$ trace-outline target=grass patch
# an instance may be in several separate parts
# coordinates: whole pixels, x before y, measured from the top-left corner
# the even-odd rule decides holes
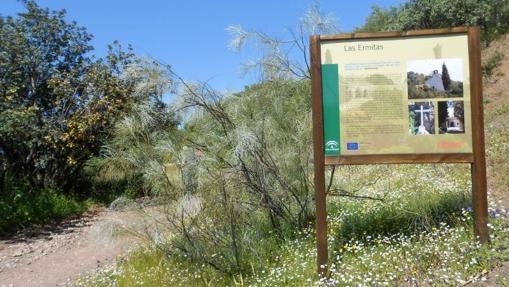
[[[403,165],[390,167],[382,166],[357,167],[339,170],[336,185],[345,190],[359,190],[359,195],[380,198],[384,200],[359,200],[341,197],[330,197],[328,203],[330,278],[327,282],[318,280],[316,273],[316,245],[314,232],[312,228],[297,233],[295,239],[273,247],[271,254],[261,254],[249,272],[228,275],[216,271],[208,266],[195,264],[184,258],[168,257],[155,249],[138,250],[121,262],[105,270],[82,279],[78,285],[85,286],[131,286],[135,285],[154,286],[360,286],[457,286],[475,278],[509,259],[509,238],[508,211],[490,206],[490,222],[491,244],[482,246],[476,243],[473,234],[472,214],[469,207],[471,184],[468,165]]]
[[[0,195],[0,234],[4,234],[25,227],[35,224],[43,224],[67,218],[73,215],[82,213],[88,209],[90,202],[86,201],[82,201],[62,194],[51,188],[47,188],[36,191],[28,191],[24,185],[15,182],[11,180],[7,180],[3,191]]]
[[[488,270],[509,259],[509,228],[506,219],[493,219],[490,228],[492,239],[491,245],[480,245],[475,243],[472,232],[471,214],[465,210],[457,218],[461,223],[453,227],[446,224],[441,224],[429,231],[407,235],[399,233],[391,236],[366,236],[359,240],[348,241],[339,249],[331,250],[331,278],[326,282],[317,281],[314,233],[311,229],[301,233],[297,239],[283,245],[279,252],[267,258],[265,267],[255,270],[250,274],[237,274],[233,276],[225,276],[208,267],[191,264],[185,260],[167,257],[155,249],[138,249],[124,260],[98,273],[80,279],[76,286],[269,286],[404,286],[411,285],[456,286],[474,278]],[[338,238],[330,235],[329,240],[331,245]]]
[[[463,208],[467,207],[471,201],[470,196],[464,193],[433,193],[427,192],[414,195],[412,199],[402,204],[398,203],[388,204],[380,204],[379,208],[371,208],[367,209],[363,206],[355,204],[347,208],[351,211],[343,217],[337,237],[344,241],[362,238],[368,234],[373,237],[378,236],[389,236],[395,234],[411,234],[423,231],[428,231],[442,223],[450,225],[455,225],[458,220],[457,216]]]
[[[499,66],[500,66],[505,57],[503,52],[499,51],[496,51],[495,53],[488,58],[482,67],[482,72],[484,76],[489,78],[493,75],[493,71]]]
[[[466,211],[463,217],[459,217],[466,223],[452,227],[444,223],[428,232],[410,235],[397,234],[392,236],[381,236],[364,238],[367,242],[354,240],[347,243],[341,249],[333,251],[335,261],[331,268],[331,282],[336,285],[367,286],[414,286],[419,285],[458,286],[495,266],[500,262],[508,259],[507,248],[509,241],[507,233],[507,224],[500,220],[494,221],[491,228],[493,242],[491,246],[487,245],[481,246],[475,243],[473,236],[473,227],[470,221],[471,215]]]
[[[503,194],[507,189],[509,185],[509,163],[506,156],[509,154],[509,104],[505,103],[498,106],[489,113],[487,114],[486,129],[487,133],[486,140],[487,168],[488,168],[489,183],[494,191],[499,194]]]
[[[223,276],[213,269],[204,265],[197,265],[191,264],[184,259],[166,256],[164,252],[154,248],[143,247],[132,252],[120,263],[108,267],[102,270],[98,273],[83,277],[76,282],[76,286],[98,287],[113,286],[146,286],[150,287],[169,286],[225,286],[234,282],[233,278]]]
[[[458,286],[509,259],[509,227],[507,221],[508,212],[490,208],[492,244],[480,246],[473,238],[472,214],[467,206],[470,188],[468,170],[461,166],[453,167],[440,167],[425,165],[413,167],[403,166],[377,181],[377,186],[363,191],[365,195],[373,195],[389,185],[393,188],[384,197],[384,201],[361,201],[344,198],[330,199],[328,213],[331,272],[329,282],[320,282],[316,276],[316,250],[314,230],[310,228],[297,234],[295,240],[284,242],[273,254],[263,254],[250,272],[225,275],[205,265],[194,264],[184,258],[168,257],[155,249],[142,249],[136,251],[123,261],[87,278],[83,278],[77,286],[131,286],[135,285],[154,286],[355,286],[410,286],[421,285]],[[373,174],[373,167],[368,171]]]

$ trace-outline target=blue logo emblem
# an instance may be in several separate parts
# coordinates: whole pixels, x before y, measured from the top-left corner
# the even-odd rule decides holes
[[[348,143],[347,144],[347,150],[358,150],[359,148],[359,144],[356,142],[350,142]]]

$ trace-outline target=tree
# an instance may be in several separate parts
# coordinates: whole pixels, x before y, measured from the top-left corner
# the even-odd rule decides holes
[[[442,66],[442,80],[444,88],[448,92],[451,86],[451,81],[450,76],[448,72],[447,65],[446,67],[445,61]]]
[[[374,6],[371,13],[367,18],[365,24],[355,30],[361,32],[392,31],[403,31],[419,29],[425,29],[444,28],[462,26],[480,26],[482,31],[482,37],[485,42],[489,42],[498,35],[509,32],[509,2],[506,0],[410,0],[397,7],[391,7],[386,9]]]
[[[51,11],[41,8],[33,1],[23,1],[27,11],[15,17],[0,17],[0,152],[5,162],[3,173],[8,172],[14,177],[28,179],[33,190],[43,186],[52,186],[67,190],[75,187],[84,163],[92,156],[97,153],[115,119],[123,113],[135,99],[131,97],[134,84],[119,77],[122,70],[133,61],[133,55],[131,51],[124,52],[118,44],[110,46],[107,58],[97,60],[88,54],[94,49],[89,43],[93,36],[74,22],[69,23],[65,21],[65,11]]]
[[[454,102],[454,116],[459,119],[463,122],[464,122],[464,105],[462,101],[458,101]]]
[[[385,9],[374,4],[371,8],[372,10],[370,14],[366,19],[364,24],[362,26],[355,29],[355,32],[376,32],[388,30],[392,30],[389,28],[395,24],[398,11],[398,7],[392,7]]]
[[[438,101],[438,109],[439,129],[439,133],[446,133],[447,129],[446,122],[448,118],[448,102],[446,101]]]

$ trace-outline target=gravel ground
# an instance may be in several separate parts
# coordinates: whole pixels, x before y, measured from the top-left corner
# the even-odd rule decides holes
[[[115,257],[128,251],[134,244],[133,240],[121,239],[113,241],[109,240],[102,240],[96,235],[103,231],[99,231],[101,224],[110,220],[128,220],[127,212],[96,209],[88,212],[81,216],[67,220],[58,225],[48,225],[27,229],[7,238],[0,238],[0,287],[37,286],[71,286],[77,277],[83,274],[94,271],[114,261]]]

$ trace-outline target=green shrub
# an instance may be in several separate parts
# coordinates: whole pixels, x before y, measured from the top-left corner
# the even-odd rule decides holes
[[[490,57],[488,59],[484,64],[482,67],[482,72],[485,77],[491,77],[493,74],[494,69],[499,66],[504,58],[505,57],[503,53],[499,51],[495,53]]]
[[[363,25],[355,29],[356,32],[402,31],[421,29],[447,28],[461,26],[480,26],[482,33],[482,39],[484,43],[488,43],[500,35],[509,32],[509,2],[505,0],[411,0],[405,2],[400,5],[395,7],[383,8],[375,5]]]
[[[467,207],[470,202],[470,198],[467,194],[459,192],[455,193],[433,193],[427,192],[415,196],[403,204],[399,202],[392,203],[379,208],[375,208],[364,211],[362,206],[357,204],[351,212],[343,218],[341,227],[338,231],[338,237],[342,242],[354,239],[361,239],[367,235],[373,236],[388,236],[396,234],[412,234],[424,231],[428,231],[437,226],[441,223],[445,223],[452,226],[456,224],[456,219],[463,209]]]
[[[47,188],[35,191],[28,188],[28,184],[22,181],[17,181],[7,176],[0,197],[0,234],[14,231],[17,229],[34,224],[42,224],[57,220],[61,220],[70,216],[84,212],[87,208],[87,203],[75,199],[69,196],[64,195],[55,189]]]
[[[338,249],[331,250],[329,281],[318,283],[316,272],[316,244],[313,230],[306,230],[299,234],[297,238],[282,244],[277,251],[263,255],[257,260],[265,262],[264,266],[255,266],[249,274],[226,275],[204,264],[196,264],[182,258],[168,256],[154,248],[137,250],[119,262],[99,272],[80,279],[76,286],[194,286],[422,286],[462,286],[468,281],[479,277],[486,271],[509,259],[507,249],[509,242],[508,226],[505,218],[494,218],[490,219],[491,245],[481,245],[476,243],[473,237],[472,213],[465,211],[454,217],[460,223],[453,227],[443,223],[428,231],[406,235],[399,233],[388,236],[372,236],[364,241],[351,240]],[[335,242],[336,228],[342,227],[331,225],[329,241]],[[337,221],[339,214],[331,214],[330,221]]]

